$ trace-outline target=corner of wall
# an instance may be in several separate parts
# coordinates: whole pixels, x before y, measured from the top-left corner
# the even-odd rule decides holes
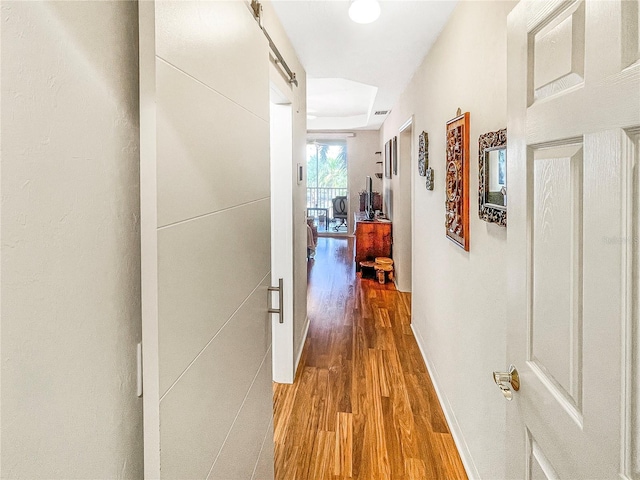
[[[481,478],[453,409],[446,395],[440,385],[440,380],[435,367],[428,357],[424,348],[422,337],[412,323],[411,328],[430,376],[440,404],[463,464],[469,480],[479,480]]]

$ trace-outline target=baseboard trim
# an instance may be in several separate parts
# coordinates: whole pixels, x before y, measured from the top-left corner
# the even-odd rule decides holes
[[[439,386],[440,382],[436,369],[429,359],[424,348],[422,337],[416,330],[413,323],[410,325],[421,353],[426,365],[437,395],[439,401],[441,405],[451,433],[461,458],[469,480],[480,480],[480,476],[471,455],[454,412],[446,396]]]
[[[308,333],[310,322],[308,315],[305,319],[305,321],[303,329],[303,333],[301,337],[301,341],[298,347],[298,351],[296,357],[294,372],[294,379],[295,379],[305,344]]]

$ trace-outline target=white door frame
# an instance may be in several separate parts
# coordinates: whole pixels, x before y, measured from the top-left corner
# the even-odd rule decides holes
[[[296,363],[294,347],[294,307],[293,296],[294,286],[293,263],[293,228],[294,224],[293,203],[293,131],[293,92],[271,62],[270,67],[271,141],[271,280],[273,286],[277,288],[279,279],[283,278],[283,305],[279,305],[277,292],[271,292],[270,303],[275,307],[283,309],[281,324],[279,314],[272,314],[272,339],[273,381],[280,383],[293,383]]]
[[[409,167],[409,184],[410,188],[408,193],[410,197],[409,213],[409,217],[406,219],[411,231],[410,236],[411,247],[407,252],[410,256],[409,264],[411,268],[411,289],[407,291],[412,291],[414,283],[414,217],[415,190],[414,179],[415,172],[413,167],[414,163],[414,146],[416,135],[414,125],[414,115],[412,115],[398,128],[398,139],[399,143],[398,154],[399,156],[402,149],[402,133],[406,130],[410,128],[411,132],[409,160],[405,163],[402,155],[398,164],[400,179],[405,175],[404,168]],[[394,195],[395,198],[403,199],[403,194],[401,190],[402,180],[398,182],[399,196]]]

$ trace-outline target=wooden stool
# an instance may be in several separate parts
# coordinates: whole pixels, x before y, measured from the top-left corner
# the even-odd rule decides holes
[[[389,275],[388,276],[390,281],[393,280],[393,265],[386,263],[376,263],[374,267],[376,271],[377,278],[380,284],[385,284],[385,274]]]
[[[386,257],[376,257],[375,259],[375,263],[380,264],[384,264],[393,265],[393,259]]]
[[[374,270],[376,265],[374,262],[370,261],[363,261],[359,262],[361,274],[362,278],[368,277],[369,278],[375,278],[375,270]]]

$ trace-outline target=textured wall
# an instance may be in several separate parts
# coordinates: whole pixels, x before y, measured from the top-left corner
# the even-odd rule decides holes
[[[429,132],[429,163],[435,172],[435,187],[432,192],[425,189],[424,177],[414,175],[413,325],[428,360],[443,399],[471,475],[479,474],[483,478],[502,478],[504,474],[505,403],[492,381],[491,371],[506,367],[506,310],[503,296],[506,286],[506,229],[481,221],[478,217],[478,136],[483,133],[506,127],[506,16],[516,2],[478,2],[459,2],[446,26],[383,126],[383,140],[396,135],[400,126],[414,113],[414,146],[421,131]],[[465,252],[446,238],[444,228],[445,178],[445,123],[455,116],[457,107],[470,112],[470,252]],[[384,182],[393,188],[397,185]]]
[[[137,5],[133,2],[3,2],[1,15],[2,145],[2,412],[2,478],[142,478],[142,401],[136,397],[136,345],[140,338],[140,287],[137,34]]]

